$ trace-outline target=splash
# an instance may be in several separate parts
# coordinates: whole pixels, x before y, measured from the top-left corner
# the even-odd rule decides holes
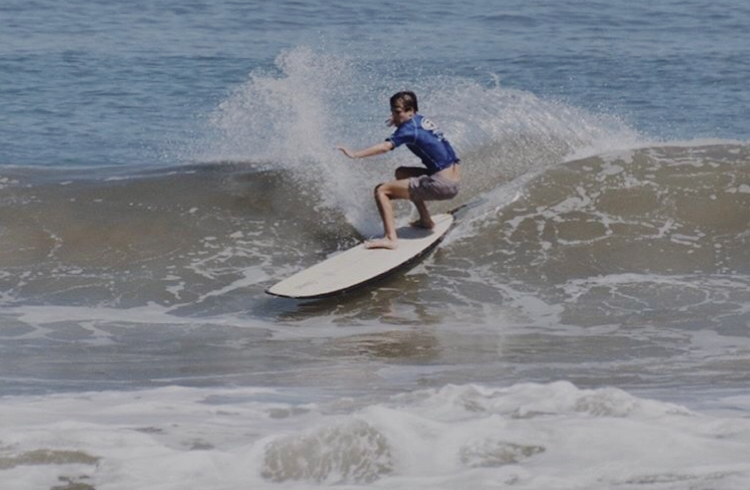
[[[310,207],[324,215],[334,209],[363,234],[373,234],[381,231],[370,190],[378,183],[392,178],[394,168],[399,165],[420,165],[409,151],[398,151],[386,156],[352,162],[335,150],[335,144],[342,143],[359,148],[381,141],[392,131],[381,124],[388,115],[388,97],[394,92],[404,89],[416,90],[420,98],[420,109],[443,129],[466,165],[460,201],[466,202],[481,196],[533,170],[560,163],[573,154],[594,153],[615,147],[632,147],[638,136],[616,117],[593,114],[557,101],[544,100],[530,93],[502,87],[498,82],[486,87],[474,79],[423,75],[407,80],[394,68],[373,67],[355,59],[318,52],[305,46],[281,52],[275,62],[275,70],[256,71],[221,104],[211,116],[210,123],[217,135],[206,158],[215,161],[250,161],[263,167],[290,173],[301,189],[310,191]]]
[[[269,169],[289,172],[311,198],[310,207],[323,213],[330,209],[340,210],[349,222],[357,226],[368,222],[367,207],[361,196],[370,194],[371,181],[357,177],[358,171],[334,148],[341,135],[346,101],[353,101],[352,91],[356,86],[353,81],[354,75],[349,61],[344,58],[318,53],[307,47],[282,52],[276,59],[274,72],[262,71],[253,72],[246,83],[236,89],[229,98],[220,104],[210,119],[211,125],[218,135],[205,159],[216,161],[250,161]]]
[[[211,118],[211,125],[220,132],[220,138],[212,150],[216,159],[235,160],[271,161],[279,165],[293,168],[298,162],[323,158],[329,154],[327,123],[331,117],[329,108],[336,95],[335,86],[347,82],[347,70],[345,61],[330,56],[320,55],[307,48],[301,48],[296,50],[283,52],[275,61],[278,73],[254,72],[246,83],[235,90],[229,98],[221,103]]]

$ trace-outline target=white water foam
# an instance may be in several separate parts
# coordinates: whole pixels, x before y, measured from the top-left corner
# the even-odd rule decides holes
[[[579,489],[609,488],[668,489],[694,488],[739,489],[750,485],[750,421],[733,413],[711,416],[697,413],[680,406],[637,397],[616,389],[581,390],[566,381],[548,384],[521,384],[504,389],[470,384],[406,393],[384,400],[309,397],[308,393],[247,388],[214,390],[174,388],[132,392],[109,392],[0,398],[0,478],[5,489],[22,490],[41,488],[95,488],[99,490],[213,488],[279,488],[279,484],[302,489],[334,485],[338,488],[445,489],[497,487]],[[742,403],[747,414],[747,396],[726,399],[735,409]]]

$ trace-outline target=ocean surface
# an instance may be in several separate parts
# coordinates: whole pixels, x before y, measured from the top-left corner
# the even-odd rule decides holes
[[[750,6],[745,0],[522,1],[202,0],[4,0],[0,5],[0,489],[7,490],[472,489],[747,490],[750,479]],[[418,92],[421,112],[439,125],[462,158],[463,187],[455,201],[430,205],[436,213],[467,203],[442,246],[414,269],[346,297],[298,302],[264,294],[269,285],[382,231],[370,190],[400,166],[419,164],[406,148],[366,160],[351,161],[334,149],[337,143],[360,149],[388,137],[389,95],[407,89]],[[396,207],[399,224],[415,218],[413,207],[403,202]]]

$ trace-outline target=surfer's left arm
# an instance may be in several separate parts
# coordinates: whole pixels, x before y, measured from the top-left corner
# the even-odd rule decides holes
[[[389,141],[384,141],[368,148],[360,150],[353,151],[346,147],[339,144],[336,148],[346,155],[348,157],[353,159],[364,158],[381,154],[386,153],[394,149],[394,145]]]

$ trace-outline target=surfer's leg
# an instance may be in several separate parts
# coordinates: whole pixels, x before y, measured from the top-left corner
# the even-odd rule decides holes
[[[420,218],[417,222],[412,223],[413,226],[417,226],[428,229],[434,228],[434,223],[426,206],[426,201],[434,200],[438,201],[452,199],[458,192],[458,183],[452,180],[436,175],[424,175],[411,178],[409,182],[409,190],[410,198],[417,208]]]
[[[428,174],[426,172],[413,176],[409,181],[409,199],[414,203],[419,215],[419,219],[410,223],[412,226],[426,229],[430,229],[434,228],[434,223],[432,220],[426,205],[424,193],[422,189],[425,180],[430,178]]]
[[[412,226],[428,229],[432,229],[435,225],[427,208],[426,204],[424,200],[412,200],[419,214],[419,219],[409,224]]]
[[[435,226],[431,219],[430,214],[423,199],[414,196],[410,188],[408,198],[414,203],[419,214],[419,219],[410,223],[409,225],[429,229],[431,229]],[[395,174],[397,180],[405,179],[418,178],[424,175],[429,175],[427,168],[417,167],[400,167],[396,169]],[[410,183],[409,186],[414,185]]]
[[[380,184],[375,189],[375,199],[384,227],[385,235],[383,239],[370,241],[364,245],[368,248],[381,248],[396,249],[398,237],[396,232],[395,219],[391,199],[409,199],[409,180],[402,179]]]

